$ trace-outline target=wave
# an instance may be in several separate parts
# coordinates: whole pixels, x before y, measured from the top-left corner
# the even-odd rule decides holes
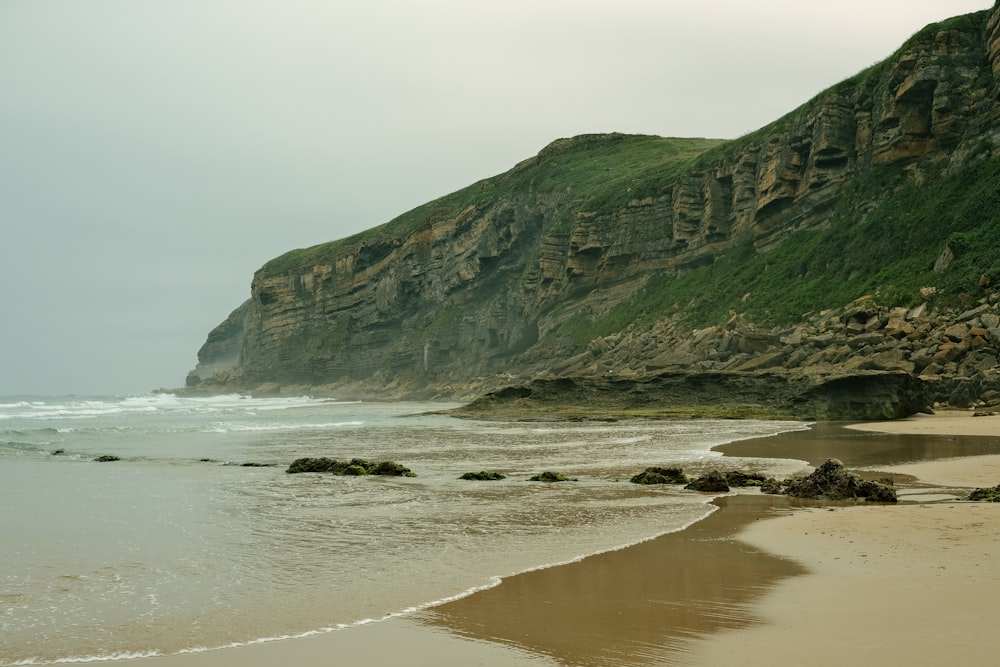
[[[239,411],[250,413],[287,410],[320,405],[344,405],[357,403],[324,399],[318,399],[307,396],[257,398],[236,394],[202,397],[184,397],[171,394],[151,394],[119,397],[57,397],[40,400],[25,400],[0,403],[0,420],[87,419],[114,416],[161,414],[202,415]]]

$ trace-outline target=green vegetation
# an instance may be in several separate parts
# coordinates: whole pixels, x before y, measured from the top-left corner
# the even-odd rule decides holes
[[[288,252],[268,262],[260,269],[264,276],[279,275],[309,267],[361,243],[374,247],[384,244],[388,247],[441,221],[454,219],[467,212],[474,212],[506,200],[520,200],[533,205],[539,196],[558,195],[574,203],[573,210],[601,214],[610,214],[625,207],[630,200],[662,195],[701,153],[724,142],[711,139],[684,139],[637,135],[610,134],[606,135],[588,135],[555,141],[533,158],[505,173],[482,181],[406,212],[387,223],[344,239]],[[550,233],[568,230],[573,218],[551,220],[555,227]]]
[[[346,461],[340,461],[324,457],[313,458],[305,457],[292,462],[285,472],[292,474],[307,472],[320,472],[343,476],[354,476],[371,475],[415,477],[416,475],[409,469],[397,463],[390,461],[375,462],[357,458]]]
[[[860,175],[840,200],[824,228],[796,232],[771,252],[758,253],[749,241],[720,254],[712,264],[674,277],[664,274],[654,275],[635,297],[596,319],[575,314],[558,329],[557,334],[581,343],[616,332],[631,324],[638,329],[648,329],[657,319],[677,312],[685,323],[697,328],[722,323],[736,311],[755,323],[779,326],[794,324],[803,314],[848,303],[863,294],[874,294],[882,304],[909,306],[920,300],[919,289],[930,286],[938,288],[934,298],[940,306],[962,308],[981,292],[980,280],[1000,285],[1000,159],[994,158],[967,165],[955,173],[922,185],[906,180],[903,170],[880,166]],[[956,257],[944,272],[933,272],[935,260],[947,245]],[[877,201],[880,196],[885,200],[867,212],[860,203]]]
[[[968,500],[978,502],[1000,502],[1000,485],[993,488],[977,488],[972,492],[970,494]]]

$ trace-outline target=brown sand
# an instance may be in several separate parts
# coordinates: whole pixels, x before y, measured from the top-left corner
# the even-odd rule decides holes
[[[805,564],[810,574],[781,583],[753,607],[768,622],[751,628],[723,633],[699,645],[691,665],[772,665],[776,662],[807,665],[883,664],[918,665],[994,664],[1000,647],[994,608],[1000,592],[1000,504],[942,504],[814,509],[754,525],[740,536],[744,541]]]
[[[1000,503],[944,503],[812,509],[752,525],[739,536],[742,541],[806,565],[810,575],[783,581],[753,607],[768,622],[740,630],[724,632],[697,646],[691,665],[770,665],[776,662],[813,665],[876,664],[935,665],[969,663],[993,664],[1000,649],[994,610],[1000,593]],[[981,456],[892,466],[890,471],[910,474],[930,483],[964,487],[994,486],[1000,483],[1000,456]],[[855,429],[916,434],[1000,436],[1000,417],[972,417],[970,413],[944,413],[893,422],[857,425]]]
[[[917,665],[992,662],[1000,648],[992,609],[1000,593],[1000,504],[947,503],[793,509],[788,498],[750,494],[720,500],[723,509],[687,530],[580,562],[512,577],[498,587],[415,615],[314,637],[204,653],[129,661],[129,667],[251,667],[269,665],[446,665],[525,666],[774,664],[836,665],[872,662]],[[947,438],[923,439],[905,435],[885,436],[823,425],[813,432],[734,444],[738,455],[820,459],[846,451],[848,465],[869,465],[875,460],[903,460],[999,451],[1000,418],[947,414],[882,424],[865,424],[862,428],[920,429],[917,434],[942,433]],[[975,460],[957,459],[892,467],[926,481],[954,486],[993,486],[1000,482],[987,465],[1000,465],[1000,456],[977,456]]]

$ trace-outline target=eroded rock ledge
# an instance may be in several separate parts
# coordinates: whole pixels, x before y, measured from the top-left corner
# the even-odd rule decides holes
[[[929,395],[925,383],[905,372],[873,371],[829,375],[771,372],[663,372],[640,379],[604,378],[565,378],[534,381],[492,392],[448,413],[460,417],[529,420],[613,420],[621,418],[780,418],[810,420],[879,420],[899,418],[929,409]]]

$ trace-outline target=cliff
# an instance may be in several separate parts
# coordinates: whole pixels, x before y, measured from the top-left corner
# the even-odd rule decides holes
[[[467,398],[511,383],[555,376],[640,375],[678,369],[718,370],[758,362],[756,368],[828,368],[846,359],[805,354],[789,365],[786,339],[797,324],[812,322],[798,341],[829,332],[854,357],[864,350],[846,339],[873,332],[901,345],[884,331],[892,314],[918,328],[929,318],[924,337],[890,364],[869,363],[868,368],[922,373],[930,364],[908,366],[913,353],[937,354],[928,332],[943,330],[949,308],[962,312],[981,303],[995,313],[994,280],[1000,280],[1000,112],[997,79],[1000,74],[1000,10],[994,9],[927,26],[885,61],[826,91],[792,113],[734,142],[604,134],[557,140],[511,170],[425,205],[366,233],[279,256],[254,274],[250,299],[211,333],[187,382],[190,391],[325,391],[356,396]],[[819,329],[822,310],[840,307],[871,294],[864,311],[883,326],[849,330],[860,318],[846,316]],[[961,375],[958,355],[932,370],[949,377]],[[987,334],[976,352],[996,359],[996,343]],[[992,382],[988,361],[981,360],[983,379]]]

